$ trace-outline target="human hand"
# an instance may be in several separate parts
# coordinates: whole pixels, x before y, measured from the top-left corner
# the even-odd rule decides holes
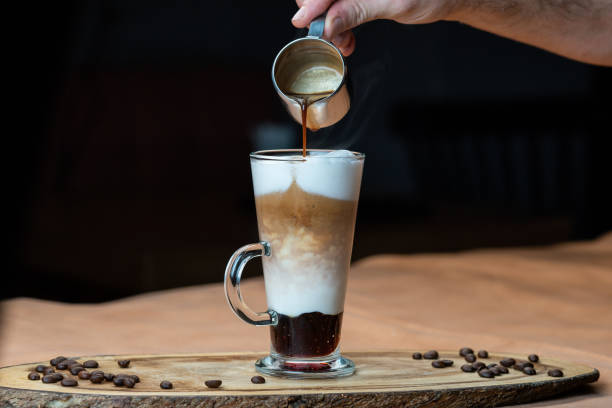
[[[377,19],[387,19],[406,24],[417,24],[433,22],[449,17],[454,9],[461,0],[313,0],[296,0],[299,9],[291,21],[295,27],[300,28],[306,27],[317,17],[327,10],[325,25],[324,38],[329,40],[335,44],[346,57],[355,50],[355,38],[351,29],[363,23]]]

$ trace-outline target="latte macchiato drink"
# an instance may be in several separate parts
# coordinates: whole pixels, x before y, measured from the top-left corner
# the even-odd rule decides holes
[[[251,324],[270,326],[271,354],[255,363],[257,370],[266,374],[298,377],[335,377],[353,374],[355,364],[340,355],[339,346],[346,288],[352,249],[355,222],[364,158],[363,154],[342,150],[308,150],[304,157],[301,149],[283,151],[264,151],[251,154],[251,164],[260,242],[244,246],[233,255],[226,270],[226,292],[230,305],[239,317]],[[247,260],[262,256],[268,312],[255,313],[245,305],[239,290],[241,272]]]

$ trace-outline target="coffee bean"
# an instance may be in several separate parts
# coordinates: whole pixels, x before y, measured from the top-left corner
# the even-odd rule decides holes
[[[72,375],[78,375],[79,372],[85,370],[85,369],[83,366],[79,365],[73,365],[69,370]]]
[[[92,374],[85,370],[78,372],[78,377],[81,379],[90,379]]]
[[[91,375],[93,376],[98,375],[100,375],[104,376],[104,372],[100,370],[93,370],[95,371],[91,371]]]
[[[119,376],[115,376],[113,380],[113,384],[116,386],[120,387],[124,385],[124,381],[126,380],[126,377]]]
[[[552,377],[563,377],[564,375],[564,373],[559,369],[552,369],[548,371],[548,375]]]
[[[486,378],[494,378],[494,374],[490,370],[485,368],[478,371],[479,376]]]
[[[103,375],[105,380],[109,382],[112,382],[115,377],[115,375],[111,373],[106,373]]]
[[[516,361],[512,358],[505,358],[500,361],[500,364],[505,367],[510,367],[516,364]]]
[[[60,370],[64,370],[68,369],[72,366],[76,364],[80,364],[76,361],[71,359],[67,359],[62,361],[57,364],[56,368]]]
[[[534,375],[536,374],[536,370],[532,367],[526,366],[528,367],[524,367],[523,372],[528,375]]]
[[[43,376],[42,381],[44,383],[55,383],[63,379],[56,376],[57,373],[52,373],[54,374],[50,374]]]
[[[52,368],[54,367],[46,367],[44,371],[43,370],[43,374],[50,374],[55,372],[56,371]]]
[[[47,367],[48,366],[42,365],[37,365],[35,369],[35,371],[39,373],[43,373],[44,371]]]
[[[497,370],[504,374],[508,374],[509,372],[508,368],[503,366],[496,366]]]
[[[501,375],[503,373],[498,369],[501,367],[497,366],[493,366],[495,367],[490,368],[490,370],[493,374],[497,376],[497,375]]]
[[[454,361],[453,360],[445,359],[444,360],[440,360],[448,367],[452,366],[454,363]]]
[[[251,378],[251,382],[255,384],[261,384],[265,383],[265,378],[261,376],[254,376]]]
[[[124,386],[128,388],[132,388],[134,387],[136,383],[132,378],[128,377],[123,379]]]
[[[206,382],[205,380],[205,385],[209,388],[217,388],[221,386],[222,382],[221,380],[207,380]]]
[[[482,350],[478,351],[478,354],[477,354],[479,358],[488,358],[488,351],[484,350]]]
[[[495,363],[490,363],[492,364],[488,364],[487,367],[487,368],[491,369],[490,368],[497,366],[497,364]]]
[[[40,374],[36,372],[30,372],[28,376],[28,379],[33,381],[41,379],[40,378]]]
[[[420,352],[416,352],[412,354],[412,358],[416,360],[418,360],[422,359],[422,354]]]
[[[438,359],[439,355],[437,351],[433,350],[430,350],[423,354],[423,356],[426,360],[427,359],[433,360]]]
[[[445,368],[446,366],[446,364],[441,360],[436,360],[431,363],[431,365],[435,368]]]
[[[514,367],[520,371],[522,371],[527,367],[533,368],[533,364],[531,362],[527,362],[523,361],[522,362],[518,362]]]
[[[478,361],[476,363],[475,361],[472,365],[476,371],[477,370],[478,370],[486,368],[486,365],[483,363]]]
[[[98,368],[99,366],[98,362],[94,360],[87,360],[81,365],[86,368]]]
[[[140,382],[140,378],[136,375],[128,375],[128,377],[132,379],[135,383],[139,383]]]
[[[464,356],[466,361],[470,363],[472,363],[476,361],[476,356],[472,353],[471,353]]]
[[[474,354],[474,352],[471,348],[467,347],[464,347],[460,349],[459,354],[460,356],[465,357],[469,354]]]
[[[165,389],[171,389],[173,388],[173,384],[169,381],[168,381],[165,380],[160,383],[160,388]]]
[[[539,356],[535,354],[532,354],[528,356],[528,360],[531,362],[535,362],[534,363],[539,361]]]
[[[472,372],[476,371],[476,368],[472,366],[474,365],[469,364],[465,364],[461,366],[461,370],[465,372]]]
[[[118,360],[117,362],[120,368],[128,368],[130,364],[130,360]]]
[[[70,387],[77,386],[78,384],[77,380],[70,378],[65,378],[61,381],[61,385],[66,387]]]
[[[99,374],[95,375],[91,374],[90,378],[90,382],[96,384],[100,384],[100,383],[104,382],[104,376]]]
[[[67,359],[67,358],[63,356],[59,356],[55,358],[49,361],[52,366],[56,366],[59,363]]]

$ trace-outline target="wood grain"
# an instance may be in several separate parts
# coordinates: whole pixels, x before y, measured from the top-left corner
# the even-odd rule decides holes
[[[187,354],[82,357],[78,360],[96,359],[104,372],[136,374],[142,379],[133,389],[115,387],[112,383],[94,384],[86,380],[79,380],[79,386],[72,388],[28,380],[27,375],[38,364],[49,364],[42,362],[0,368],[0,403],[0,407],[65,407],[84,406],[92,408],[131,407],[153,408],[174,406],[203,407],[319,407],[334,406],[371,407],[476,407],[495,406],[539,400],[597,380],[600,373],[595,369],[563,361],[544,359],[535,365],[538,374],[531,377],[512,369],[509,374],[486,380],[473,373],[463,373],[459,367],[466,362],[455,352],[440,352],[440,358],[453,359],[453,367],[436,369],[431,366],[431,360],[412,360],[412,351],[392,352],[360,352],[346,353],[357,365],[356,374],[350,377],[332,380],[295,380],[267,377],[265,384],[251,384],[250,379],[255,373],[253,362],[266,353]],[[525,358],[519,355],[491,353],[489,359],[479,359],[487,364],[505,357]],[[219,379],[224,382],[219,389],[208,389],[203,382],[210,379]],[[546,375],[549,368],[561,368],[566,375],[562,378],[553,378]],[[130,369],[118,368],[117,359],[131,359]],[[159,384],[163,379],[174,383],[173,390],[161,390]]]

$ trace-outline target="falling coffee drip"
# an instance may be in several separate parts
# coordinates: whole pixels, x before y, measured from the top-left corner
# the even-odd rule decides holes
[[[301,111],[302,135],[302,153],[303,157],[306,157],[307,141],[307,115],[308,107],[317,101],[326,98],[334,92],[333,90],[319,92],[307,94],[288,94],[288,96],[296,101],[300,105]],[[317,128],[311,127],[311,130],[315,131],[319,129]]]

